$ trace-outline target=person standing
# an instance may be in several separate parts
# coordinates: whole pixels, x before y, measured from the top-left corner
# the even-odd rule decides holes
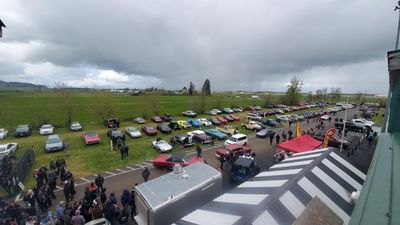
[[[95,179],[95,184],[97,187],[97,195],[100,195],[102,188],[103,190],[104,178],[99,174],[98,174]]]
[[[270,145],[272,145],[275,134],[274,133],[269,136],[270,140]]]
[[[65,156],[69,156],[70,152],[69,147],[70,149],[70,144],[68,142],[64,142],[64,150]]]
[[[221,155],[219,159],[220,161],[220,166],[221,172],[223,170],[224,162],[225,162],[225,158],[222,156]]]
[[[197,156],[198,158],[202,158],[202,150],[200,146],[198,144],[196,149],[197,153]]]
[[[23,199],[27,207],[27,209],[28,215],[33,216],[36,214],[35,196],[32,190],[30,188],[27,192],[27,193]]]
[[[282,137],[283,141],[286,141],[287,139],[287,135],[285,131],[282,132]]]
[[[278,133],[275,138],[276,140],[276,144],[279,144],[280,142],[280,136]]]
[[[147,182],[150,175],[150,172],[148,168],[146,167],[145,166],[142,172],[142,176],[144,180],[144,182]]]
[[[85,224],[85,220],[83,216],[81,214],[80,210],[76,210],[75,213],[76,214],[72,217],[71,222],[72,225],[83,225]]]
[[[291,131],[293,130],[289,130],[288,132],[288,136],[289,140],[292,139],[293,132]]]

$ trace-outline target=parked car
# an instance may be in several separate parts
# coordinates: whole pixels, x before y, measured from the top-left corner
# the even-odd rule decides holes
[[[352,119],[351,121],[356,124],[360,126],[360,127],[364,127],[364,128],[368,127],[372,127],[375,123],[371,121],[369,121],[363,118],[360,118],[356,119]]]
[[[221,116],[218,116],[214,118],[216,119],[222,124],[226,124],[228,121],[222,117]]]
[[[237,133],[237,129],[231,125],[226,125],[222,127],[216,127],[218,130],[228,135],[229,136],[231,136]]]
[[[251,157],[237,157],[237,158],[232,164],[231,168],[230,179],[232,183],[239,183],[244,182],[252,178],[257,174],[259,173],[260,169],[255,162],[255,159]]]
[[[0,128],[0,139],[2,139],[6,138],[8,134],[8,130],[4,129],[5,128]]]
[[[236,144],[232,144],[230,145],[226,145],[222,147],[217,149],[216,154],[217,157],[221,157],[228,158],[238,157],[239,155],[244,154],[248,155],[250,154],[252,149],[250,147],[242,145]]]
[[[52,134],[54,130],[54,126],[53,126],[49,124],[44,124],[46,125],[42,125],[40,128],[39,132],[41,135]]]
[[[207,126],[205,127],[209,126],[212,126],[212,123],[208,120],[204,118],[200,118],[199,120],[198,118],[199,123],[203,126]]]
[[[248,106],[244,107],[244,110],[248,111],[252,111],[256,109],[255,108],[251,106]]]
[[[194,118],[197,117],[197,113],[194,112],[190,110],[188,111],[186,111],[181,114],[186,117],[190,117]]]
[[[242,124],[242,127],[249,130],[258,131],[262,129],[260,125],[255,121],[250,121],[246,124]]]
[[[212,110],[207,111],[206,114],[213,115],[218,115],[218,112],[217,111],[212,109]]]
[[[320,118],[323,120],[328,120],[332,117],[329,115],[322,115]]]
[[[158,130],[162,133],[166,134],[170,134],[172,131],[172,130],[167,123],[161,123],[163,124],[158,124],[157,126],[157,130]]]
[[[212,142],[212,138],[203,131],[201,130],[196,130],[192,131],[187,133],[187,134],[192,136],[193,140],[199,142],[203,144],[211,143]]]
[[[78,131],[82,130],[82,127],[80,123],[78,122],[72,122],[70,126],[70,130],[73,131]]]
[[[236,144],[243,145],[247,145],[248,139],[247,140],[247,135],[243,134],[234,134],[236,135],[232,135],[228,140],[226,140],[224,144],[227,145]]]
[[[159,116],[155,116],[151,118],[152,121],[156,123],[161,123],[162,121],[162,120]]]
[[[276,115],[276,118],[282,121],[288,122],[292,120],[290,115]]]
[[[183,134],[178,134],[180,135],[175,135],[173,138],[177,143],[183,145],[185,147],[193,146],[194,144],[193,139],[191,135]]]
[[[172,119],[171,115],[167,113],[166,113],[163,115],[159,117],[165,122],[170,122]]]
[[[266,129],[263,129],[257,132],[256,135],[259,138],[264,138],[272,136],[276,135],[275,134],[275,132],[269,129],[265,128]]]
[[[191,119],[186,121],[192,126],[190,127],[198,128],[202,125],[201,124],[198,120],[194,119]]]
[[[180,125],[175,121],[172,121],[167,125],[173,130],[177,130],[182,129],[178,126]]]
[[[221,122],[215,118],[208,118],[208,119],[212,124],[217,126],[221,125]]]
[[[120,124],[120,122],[118,118],[110,118],[104,121],[104,126],[108,128],[119,128]]]
[[[265,120],[261,121],[267,126],[272,127],[279,127],[280,125],[280,124],[272,119],[266,119],[268,120],[263,121]]]
[[[218,139],[221,140],[227,139],[229,137],[224,133],[222,132],[217,129],[208,129],[203,131],[205,132],[205,133],[210,136]]]
[[[261,121],[263,117],[260,116],[256,114],[252,113],[247,113],[246,116],[246,120]]]
[[[172,151],[172,147],[167,141],[163,140],[155,140],[157,141],[152,141],[152,147],[158,151],[163,153],[167,152]]]
[[[345,129],[351,131],[359,132],[363,132],[364,130],[364,128],[360,126],[359,125],[349,121],[345,121],[346,124]],[[344,126],[344,123],[342,122],[336,122],[335,125],[336,128],[340,130],[342,130]]]
[[[335,135],[331,137],[328,142],[328,146],[336,147],[338,148],[340,147],[342,142],[341,138]],[[325,137],[325,133],[315,133],[312,137],[320,141],[324,141]],[[343,140],[343,148],[346,148],[350,146],[350,142],[348,140],[344,139]]]
[[[134,127],[127,127],[125,130],[128,135],[133,138],[137,138],[142,136],[142,135],[140,131],[140,130]]]
[[[16,130],[15,133],[15,137],[21,137],[30,136],[31,134],[31,129],[29,125],[19,125]]]
[[[157,130],[153,127],[151,126],[144,126],[143,125],[142,130],[146,135],[150,136],[154,136],[158,134]]]
[[[85,132],[83,135],[84,140],[86,145],[100,143],[101,141],[99,136],[96,131],[91,131],[89,132]]]
[[[125,135],[122,132],[122,131],[117,128],[111,128],[113,129],[109,129],[107,132],[107,136],[111,138],[109,139],[125,139]]]
[[[64,149],[64,142],[61,137],[61,136],[57,134],[52,134],[54,135],[49,135],[45,143],[44,151],[48,153],[51,152],[59,151]]]
[[[133,119],[133,122],[140,124],[143,124],[147,122],[143,119],[144,118],[139,117],[137,117]]]
[[[178,120],[177,123],[179,126],[179,128],[187,129],[191,128],[191,126],[187,121],[183,120]]]
[[[197,157],[192,157],[183,153],[177,153],[173,154],[161,154],[153,160],[153,165],[156,167],[163,169],[172,169],[175,164],[179,164],[183,167],[188,166],[194,163],[199,162],[204,162],[203,158]]]
[[[18,148],[18,144],[16,143],[6,143],[4,144],[0,144],[0,159],[4,158],[5,155],[9,155],[11,153],[15,152]]]
[[[228,108],[224,108],[220,110],[223,112],[221,113],[229,114],[234,112],[232,109]]]
[[[229,122],[233,122],[236,120],[232,117],[230,116],[232,115],[224,115],[223,118]]]
[[[236,121],[240,121],[240,117],[237,116],[232,114],[232,115],[229,116],[234,119]]]

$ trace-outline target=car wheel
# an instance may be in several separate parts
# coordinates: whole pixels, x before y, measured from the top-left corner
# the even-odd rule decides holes
[[[255,132],[258,130],[255,128],[252,130]]]
[[[167,166],[163,166],[159,168],[162,170],[167,171],[168,169],[168,167]]]

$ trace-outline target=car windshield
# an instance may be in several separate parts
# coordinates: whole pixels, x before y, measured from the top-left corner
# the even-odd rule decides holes
[[[96,137],[97,135],[97,133],[95,132],[88,132],[87,131],[86,136],[90,138],[92,137]]]
[[[156,130],[152,127],[147,127],[145,128],[149,131],[153,131]]]
[[[4,129],[0,129],[0,133],[4,133],[6,131]]]
[[[73,122],[71,126],[80,126],[80,124],[76,122],[74,124]]]
[[[136,132],[139,130],[135,128],[130,128],[132,127],[126,129],[130,132]]]
[[[58,143],[61,141],[59,138],[55,137],[56,138],[52,138],[48,139],[47,143],[49,144]]]
[[[185,155],[182,160],[183,160],[184,163],[189,162],[191,158],[189,157],[191,156]]]
[[[231,137],[230,136],[229,141],[236,142],[237,140],[237,138]]]
[[[45,129],[49,129],[53,127],[50,125],[44,125],[40,128]]]

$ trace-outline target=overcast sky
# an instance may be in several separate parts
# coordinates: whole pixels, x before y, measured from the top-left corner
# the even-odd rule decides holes
[[[162,87],[169,89],[180,89],[191,81],[200,89],[205,79],[210,79],[212,90],[258,90],[285,91],[287,84],[294,75],[303,80],[305,91],[326,87],[340,87],[345,92],[365,91],[369,93],[386,94],[388,89],[388,78],[386,52],[394,49],[398,14],[392,10],[397,1],[387,0],[372,1],[354,0],[298,0],[292,1],[270,0],[154,0],[150,1],[120,0],[115,1],[91,0],[82,1],[60,0],[3,0],[0,9],[0,18],[6,25],[0,43],[0,80],[28,82],[53,86],[57,82],[66,82],[69,86],[82,87],[127,87],[131,88]]]

